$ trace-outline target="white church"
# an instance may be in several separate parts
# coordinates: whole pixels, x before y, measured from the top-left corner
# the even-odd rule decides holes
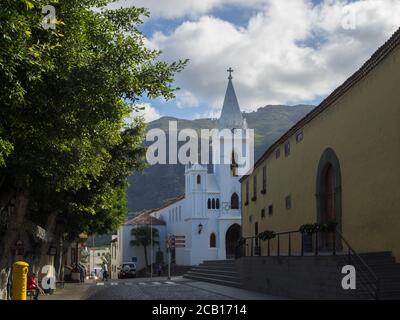
[[[237,243],[241,235],[241,221],[240,202],[241,196],[240,185],[235,166],[230,164],[214,164],[211,173],[206,165],[195,164],[185,166],[185,193],[184,197],[157,210],[151,214],[166,223],[167,235],[184,236],[186,246],[176,248],[174,254],[176,265],[197,265],[205,260],[221,260],[234,258]],[[232,78],[230,74],[222,110],[218,125],[219,129],[241,130],[246,128],[246,122],[242,115],[232,82]]]
[[[162,235],[174,235],[184,240],[184,247],[178,247],[171,251],[172,259],[178,265],[195,266],[206,260],[221,260],[234,258],[238,241],[241,236],[241,214],[240,207],[241,192],[239,180],[240,178],[237,174],[237,164],[213,164],[210,171],[211,166],[197,164],[185,165],[185,194],[171,201],[165,205],[151,212],[142,213],[146,215],[150,215],[158,221],[163,223],[158,223],[157,227]],[[222,110],[218,123],[218,129],[242,130],[247,128],[246,121],[242,115],[233,85],[231,73],[233,69],[229,69],[230,74]],[[144,260],[135,253],[139,252],[139,248],[129,247],[129,239],[122,240],[119,236],[122,242],[119,246],[124,253],[120,260],[127,261],[136,260],[139,269],[142,264],[139,260]],[[129,235],[128,229],[132,228],[132,221],[128,221],[118,233]],[[156,250],[162,250],[166,258],[166,245],[153,249],[153,257]],[[155,256],[148,260],[155,261]]]

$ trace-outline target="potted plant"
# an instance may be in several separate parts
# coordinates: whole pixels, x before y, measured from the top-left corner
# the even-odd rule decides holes
[[[276,237],[276,233],[273,231],[265,230],[267,231],[264,231],[258,234],[258,238],[263,241],[264,241],[270,240]]]

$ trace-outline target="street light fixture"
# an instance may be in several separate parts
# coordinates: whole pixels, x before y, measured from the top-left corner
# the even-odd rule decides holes
[[[200,234],[202,232],[203,226],[201,223],[198,225],[198,234]]]

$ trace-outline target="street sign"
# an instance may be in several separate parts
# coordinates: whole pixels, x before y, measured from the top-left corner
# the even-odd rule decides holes
[[[185,236],[179,236],[171,235],[170,237],[169,235],[167,242],[168,248],[181,248],[185,247]]]

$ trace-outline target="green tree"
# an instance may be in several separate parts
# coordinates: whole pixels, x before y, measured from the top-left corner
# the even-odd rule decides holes
[[[134,239],[130,241],[130,245],[133,246],[143,247],[145,259],[146,269],[149,267],[147,251],[148,246],[151,246],[151,242],[153,244],[153,248],[155,245],[159,245],[159,234],[158,230],[147,225],[143,226],[137,227],[131,230],[131,234],[134,238]]]
[[[4,270],[11,263],[9,249],[15,241],[18,231],[28,212],[30,219],[44,223],[52,220],[56,226],[64,223],[71,236],[85,230],[89,233],[116,228],[126,210],[124,192],[128,170],[139,169],[143,152],[137,145],[142,140],[143,126],[137,125],[132,128],[124,128],[124,119],[137,108],[135,103],[144,95],[153,98],[161,96],[168,100],[174,97],[173,76],[184,67],[186,61],[167,63],[160,60],[160,52],[146,49],[143,37],[137,28],[143,16],[149,15],[147,9],[133,8],[110,10],[92,10],[106,5],[111,1],[93,0],[19,1],[3,1],[0,10],[0,34],[11,39],[0,43],[0,131],[1,146],[0,155],[4,166],[0,170],[0,215],[13,200],[14,209],[1,235],[0,252],[4,253],[0,258],[0,290],[5,287]],[[54,4],[57,15],[57,29],[52,31],[40,29],[41,7],[45,4]],[[126,149],[134,139],[135,147],[131,154]]]

